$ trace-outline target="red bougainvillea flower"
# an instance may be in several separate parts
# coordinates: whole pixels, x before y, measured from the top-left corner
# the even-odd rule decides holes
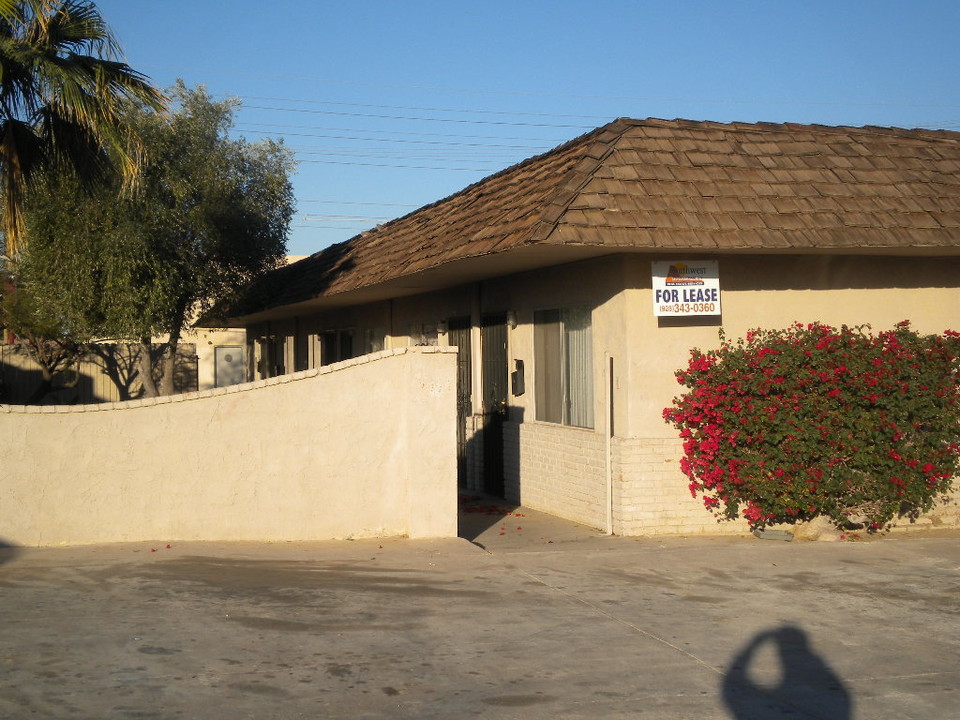
[[[752,528],[761,528],[772,522],[799,522],[822,514],[844,528],[854,519],[869,531],[885,528],[905,511],[911,518],[926,510],[951,487],[951,479],[960,471],[960,332],[951,329],[940,335],[919,335],[904,321],[891,330],[872,335],[868,326],[835,328],[821,323],[796,323],[783,330],[750,329],[745,338],[729,343],[721,330],[718,350],[692,350],[687,367],[674,373],[686,390],[663,413],[664,420],[677,428],[684,451],[678,467],[689,480],[689,491],[721,520],[745,517]]]

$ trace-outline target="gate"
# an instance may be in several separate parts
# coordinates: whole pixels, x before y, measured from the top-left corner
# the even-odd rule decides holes
[[[504,473],[503,426],[507,413],[507,330],[505,314],[483,316],[481,327],[481,343],[483,398],[482,407],[483,415],[484,491],[488,494],[500,497],[504,496]]]
[[[468,475],[467,423],[472,414],[472,358],[471,321],[469,317],[459,317],[448,320],[449,344],[458,348],[457,357],[457,461],[458,484],[461,487],[466,487]]]

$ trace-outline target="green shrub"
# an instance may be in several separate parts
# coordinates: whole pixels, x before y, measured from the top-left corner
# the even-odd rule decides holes
[[[778,330],[755,330],[730,345],[720,331],[721,348],[704,352],[694,348],[687,368],[676,373],[677,381],[688,389],[664,411],[664,419],[679,429],[684,451],[680,469],[690,478],[690,492],[720,519],[746,518],[752,530],[774,523],[793,523],[827,515],[838,527],[862,526],[872,531],[887,527],[899,516],[915,517],[931,508],[938,496],[947,492],[960,463],[960,333],[948,330],[942,335],[919,335],[904,321],[892,330],[873,335],[868,326],[835,328],[817,323]]]

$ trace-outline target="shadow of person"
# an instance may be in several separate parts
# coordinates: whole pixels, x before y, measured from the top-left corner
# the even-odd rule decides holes
[[[834,720],[852,720],[852,700],[842,681],[810,647],[806,633],[797,627],[787,625],[777,629],[758,634],[733,659],[724,677],[722,691],[724,701],[732,717],[738,720],[765,720],[782,717],[784,713],[796,714],[800,717],[819,718]]]

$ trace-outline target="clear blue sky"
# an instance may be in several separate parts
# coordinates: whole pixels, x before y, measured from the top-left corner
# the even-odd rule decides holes
[[[236,134],[249,138],[283,137],[300,162],[293,182],[298,203],[288,248],[291,254],[307,254],[448,195],[485,176],[618,117],[655,117],[721,121],[764,121],[960,129],[960,2],[956,0],[735,0],[565,2],[561,0],[423,0],[98,0],[96,4],[119,38],[129,63],[165,88],[181,77],[190,85],[205,85],[214,96],[240,98]]]

